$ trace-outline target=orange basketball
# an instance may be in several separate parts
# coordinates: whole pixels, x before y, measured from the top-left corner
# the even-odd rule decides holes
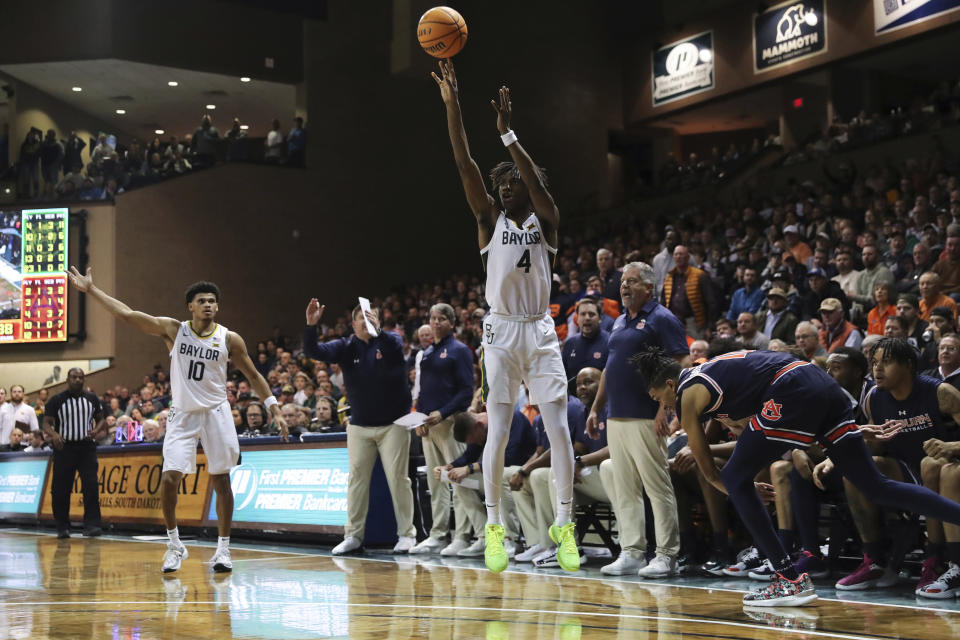
[[[449,58],[460,52],[467,40],[467,26],[464,19],[456,10],[443,6],[428,9],[420,19],[418,25],[418,40],[424,51],[437,58]]]

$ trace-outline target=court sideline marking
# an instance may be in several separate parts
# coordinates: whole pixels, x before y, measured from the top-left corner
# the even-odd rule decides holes
[[[542,574],[526,571],[509,569],[501,573],[508,574],[520,574],[530,576],[542,576],[567,579],[600,581],[614,589],[618,588],[609,583],[618,582],[625,585],[652,586],[660,586],[744,594],[751,591],[695,585],[680,584],[669,582],[652,582],[617,580],[608,578],[547,573]],[[358,555],[335,556],[328,553],[312,553],[234,546],[234,549],[291,556],[350,560],[385,563],[401,567],[405,564],[392,559],[367,557]],[[903,604],[885,603],[820,597],[818,601],[909,609],[913,611],[927,611],[959,615],[960,611],[956,610],[914,606]],[[0,529],[0,535],[7,533],[28,536],[54,537],[56,533],[40,531],[36,532],[11,529]],[[443,564],[418,562],[409,564],[422,566],[449,569],[469,569],[475,571],[486,571],[486,568],[471,566],[451,566]],[[160,541],[148,541],[116,536],[109,537],[103,536],[101,540],[147,544],[160,544]],[[189,545],[204,548],[213,548],[217,545],[212,542],[207,543],[195,540]],[[233,562],[252,562],[265,559],[251,558],[233,559]]]
[[[770,630],[771,626],[732,621],[666,616],[614,613],[548,610],[549,609],[527,609],[475,607],[468,607],[445,605],[413,604],[409,605],[397,604],[332,603],[276,601],[256,601],[257,606],[335,607],[359,608],[363,607],[401,609],[428,609],[446,611],[460,611],[516,613],[525,614],[551,614],[559,616],[573,616],[644,620],[652,620],[664,622],[689,623],[704,625],[717,625],[760,630]],[[106,605],[115,607],[119,605],[157,605],[168,606],[164,601],[112,601],[98,601],[0,602],[0,607],[39,606],[87,606]],[[830,631],[822,631],[774,627],[779,632],[833,638],[844,640],[876,640],[877,636],[871,636],[840,634]],[[179,605],[223,605],[220,601],[185,601]]]

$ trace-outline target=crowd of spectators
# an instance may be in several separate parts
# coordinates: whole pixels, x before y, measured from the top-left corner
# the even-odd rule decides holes
[[[910,103],[871,113],[861,109],[854,117],[847,119],[837,115],[829,125],[798,148],[784,157],[783,164],[787,165],[820,159],[834,154],[902,136],[934,131],[960,122],[960,79],[952,84],[946,81],[942,82],[928,95],[915,96]]]
[[[957,336],[957,302],[960,298],[960,158],[939,147],[923,157],[902,158],[859,171],[849,164],[817,181],[794,184],[773,196],[738,196],[739,202],[712,202],[657,218],[617,217],[569,222],[562,227],[549,307],[559,339],[566,344],[580,334],[605,334],[621,311],[621,268],[633,261],[652,265],[655,297],[684,324],[694,362],[736,348],[789,350],[841,377],[830,356],[837,353],[862,364],[860,378],[841,382],[856,399],[874,346],[882,337],[904,339],[915,353],[918,371],[960,387],[960,340]],[[445,274],[435,281],[406,285],[373,300],[383,330],[402,337],[410,387],[415,388],[417,353],[432,344],[429,316],[431,306],[442,301],[454,307],[453,336],[474,354],[474,389],[480,388],[479,352],[486,309],[483,276],[476,274]],[[342,431],[349,420],[349,394],[338,366],[310,360],[297,343],[276,330],[273,337],[257,344],[253,359],[278,401],[295,443],[303,433]],[[715,496],[706,495],[682,477],[694,468],[682,434],[674,424],[670,438],[670,464],[681,505],[704,505],[716,530],[712,547],[697,541],[690,517],[679,518],[683,553],[708,567],[760,567],[747,556],[735,559],[727,547],[726,526],[716,522]],[[171,386],[160,364],[134,389],[118,386],[101,393],[111,428],[104,442],[114,442],[116,431],[136,421],[148,443],[163,440]],[[246,381],[232,368],[227,391],[238,434],[249,437],[277,435],[277,429]],[[317,331],[323,342],[352,334],[349,314],[324,318]],[[579,361],[565,348],[565,365],[571,381],[581,373]],[[538,413],[522,393],[517,408],[532,424]],[[22,448],[22,436],[36,436],[11,434],[8,448]],[[770,477],[783,487],[783,464]],[[483,409],[477,392],[470,409]],[[589,366],[603,369],[603,357]],[[33,404],[42,413],[43,398]],[[584,309],[584,298],[595,302]]]
[[[219,161],[263,161],[274,164],[296,167],[304,167],[306,136],[302,118],[296,117],[288,133],[284,136],[278,120],[274,120],[261,153],[253,153],[247,136],[238,119],[234,120],[230,130],[224,135],[214,126],[210,115],[204,115],[199,126],[181,138],[171,135],[164,139],[157,135],[148,142],[134,139],[122,144],[113,135],[102,133],[86,142],[73,130],[65,140],[58,138],[56,130],[50,129],[45,133],[38,128],[31,128],[20,146],[18,160],[7,172],[17,178],[19,199],[47,201],[66,200],[112,200],[114,196],[127,190],[212,166]]]
[[[763,140],[755,137],[749,146],[731,142],[725,151],[714,145],[708,157],[702,157],[692,151],[686,159],[674,157],[672,153],[668,155],[667,161],[660,167],[658,175],[658,188],[646,195],[663,194],[692,189],[711,184],[717,184],[729,178],[763,153],[767,149],[781,149],[781,141],[778,135],[771,133]]]

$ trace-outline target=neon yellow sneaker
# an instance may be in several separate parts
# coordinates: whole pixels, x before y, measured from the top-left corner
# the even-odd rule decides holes
[[[491,621],[486,623],[485,628],[485,640],[509,640],[509,628],[507,624],[501,621]]]
[[[569,571],[577,571],[580,566],[580,557],[576,542],[575,529],[575,525],[571,522],[560,527],[553,523],[549,529],[549,535],[552,541],[558,545],[557,552],[557,560],[562,569]]]
[[[492,572],[499,573],[505,570],[509,562],[509,558],[503,544],[505,533],[503,525],[495,524],[487,524],[485,528],[485,562],[488,569]]]

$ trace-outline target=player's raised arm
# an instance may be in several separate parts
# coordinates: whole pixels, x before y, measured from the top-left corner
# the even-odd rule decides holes
[[[139,311],[132,310],[128,305],[110,296],[94,285],[92,278],[92,268],[88,268],[85,274],[81,274],[75,267],[71,266],[67,274],[71,283],[80,291],[88,294],[107,309],[114,316],[132,325],[144,333],[151,335],[166,336],[171,340],[175,339],[181,322],[168,317],[154,317]]]
[[[482,236],[486,232],[487,240],[494,227],[497,212],[495,202],[486,190],[483,177],[478,166],[471,156],[460,109],[457,80],[451,59],[439,61],[441,75],[430,73],[440,88],[442,98],[446,106],[448,130],[456,164],[464,187],[467,199],[480,227]],[[486,241],[481,236],[481,244],[486,245]]]
[[[550,193],[547,189],[539,170],[529,155],[517,140],[510,127],[512,112],[512,104],[509,87],[504,86],[499,89],[499,102],[491,99],[491,104],[497,114],[497,127],[502,137],[510,135],[513,141],[505,140],[509,152],[520,173],[521,178],[529,193],[530,199],[539,220],[546,225],[554,232],[559,228],[559,212]]]
[[[288,427],[281,415],[280,408],[275,398],[271,402],[266,399],[273,397],[269,386],[267,382],[255,367],[249,355],[243,338],[235,332],[231,331],[227,334],[227,346],[230,359],[248,380],[253,390],[259,398],[263,399],[280,431],[280,438],[286,442],[288,438]]]

